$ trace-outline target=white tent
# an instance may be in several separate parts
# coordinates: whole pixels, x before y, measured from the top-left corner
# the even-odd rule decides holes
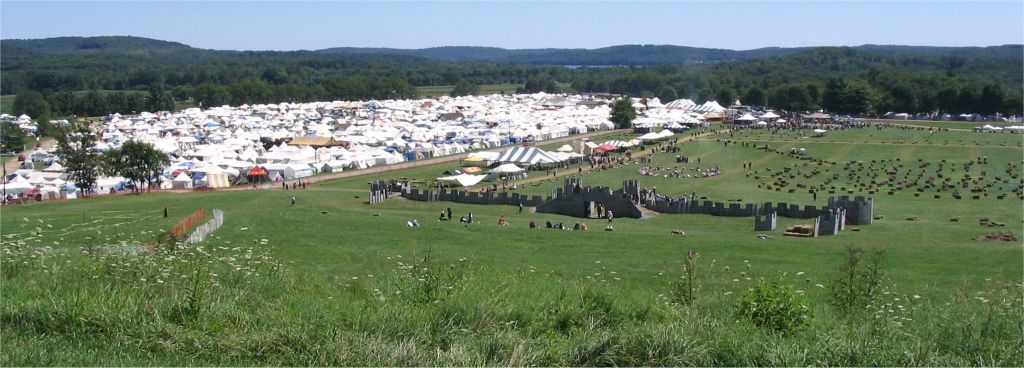
[[[689,99],[679,99],[670,102],[663,107],[669,109],[673,109],[688,110],[693,108],[698,105]]]
[[[739,121],[748,121],[748,122],[757,120],[756,119],[756,118],[751,115],[752,114],[747,113],[742,116],[734,120]]]
[[[525,164],[531,165],[536,164],[545,164],[558,162],[558,160],[550,156],[547,152],[535,147],[514,147],[502,153],[495,161],[501,162]]]
[[[454,186],[471,186],[476,184],[483,180],[487,175],[479,175],[461,174],[461,175],[442,177],[436,179]]]
[[[622,148],[626,148],[634,146],[634,144],[630,142],[619,140],[612,140],[604,142],[600,145],[604,145],[607,144],[615,147]]]
[[[770,119],[779,118],[780,116],[771,111],[769,111],[760,116],[760,118],[765,119]]]
[[[668,130],[663,130],[658,133],[648,133],[636,138],[642,141],[657,141],[667,139],[675,134]]]
[[[12,181],[2,185],[2,190],[9,194],[13,194],[16,195],[24,193],[34,188],[34,187],[26,182],[22,181]]]
[[[176,177],[172,180],[173,188],[176,189],[191,189],[193,182],[192,178],[187,175],[183,172]]]
[[[57,162],[56,161],[51,164],[51,165],[44,169],[42,170],[45,172],[63,172],[65,171],[64,167]]]
[[[491,172],[503,174],[510,173],[519,173],[525,170],[511,163],[506,163],[508,164],[503,164],[491,170]]]
[[[573,149],[570,145],[566,144],[567,145],[563,145],[556,150],[558,152],[572,152],[573,150]]]

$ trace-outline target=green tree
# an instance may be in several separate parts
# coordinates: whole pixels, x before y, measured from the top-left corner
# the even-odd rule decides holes
[[[103,170],[106,174],[122,176],[136,183],[134,190],[135,194],[139,194],[144,182],[148,188],[158,175],[162,167],[169,162],[169,156],[154,148],[151,144],[131,140],[126,142],[119,148],[112,149],[102,156]]]
[[[717,91],[716,98],[720,105],[727,106],[731,105],[736,99],[736,95],[734,91],[728,88],[724,88]]]
[[[523,87],[517,89],[517,93],[536,93],[540,92],[551,93],[557,93],[558,91],[557,83],[551,77],[538,77],[528,79]]]
[[[847,114],[871,114],[874,110],[873,100],[874,96],[871,87],[865,83],[858,80],[847,85],[841,96],[842,100],[840,113]]]
[[[958,96],[957,103],[959,112],[964,113],[977,113],[980,97],[976,89],[968,87],[961,89]]]
[[[4,121],[6,122],[0,122],[0,151],[5,152],[15,152],[23,150],[26,140],[26,134],[19,126],[12,122]]]
[[[844,95],[849,84],[842,78],[831,78],[826,83],[825,89],[821,96],[821,105],[825,110],[838,113],[841,113],[843,109]]]
[[[814,105],[805,86],[796,84],[792,85],[781,86],[772,90],[768,95],[767,100],[768,105],[780,109],[791,111],[804,111],[813,109]]]
[[[195,90],[191,86],[183,85],[179,85],[172,90],[172,96],[177,100],[181,101],[185,101],[191,99]]]
[[[19,93],[15,98],[13,108],[15,115],[25,114],[31,117],[36,117],[50,114],[50,105],[42,93],[32,90],[26,90]]]
[[[659,90],[657,96],[663,103],[667,103],[677,99],[678,95],[677,91],[674,87],[666,85]]]
[[[261,79],[269,83],[274,84],[284,84],[289,82],[289,76],[287,72],[284,68],[278,67],[274,67],[268,68],[262,73]]]
[[[86,122],[74,119],[70,119],[68,126],[63,128],[57,135],[57,154],[63,162],[64,167],[70,178],[80,190],[83,196],[88,196],[95,185],[99,172],[100,156],[94,149],[96,138]]]
[[[152,84],[149,89],[149,93],[145,100],[146,110],[153,112],[158,111],[174,111],[174,99],[170,92],[167,92],[162,84]]]
[[[821,104],[821,93],[818,85],[812,83],[807,85],[806,89],[808,95],[810,99],[810,105],[805,110],[812,110],[818,108]]]
[[[936,95],[936,99],[938,106],[938,110],[949,113],[959,113],[958,104],[958,91],[954,88],[946,88],[939,91]]]
[[[755,86],[750,88],[744,93],[742,102],[749,106],[767,106],[767,97],[763,90]]]
[[[612,106],[612,110],[609,119],[621,128],[632,128],[632,122],[636,117],[636,111],[629,98],[624,98],[615,102]]]
[[[887,92],[890,99],[889,102],[892,104],[884,109],[887,110],[899,112],[914,112],[919,111],[918,106],[919,106],[918,99],[914,90],[908,83],[899,83],[890,87]]]
[[[476,95],[480,93],[480,87],[465,80],[461,80],[460,82],[456,84],[453,90],[449,95],[453,97],[462,96],[472,95]]]
[[[1001,86],[994,84],[988,84],[983,87],[978,102],[978,112],[982,114],[990,115],[1002,111],[1006,96]]]

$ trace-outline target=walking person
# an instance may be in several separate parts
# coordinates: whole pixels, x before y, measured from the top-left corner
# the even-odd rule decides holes
[[[518,213],[521,214],[523,213],[523,204],[520,202],[518,205]]]

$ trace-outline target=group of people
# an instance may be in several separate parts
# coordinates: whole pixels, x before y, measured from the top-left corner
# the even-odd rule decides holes
[[[571,227],[567,227],[562,223],[553,223],[550,221],[546,221],[545,227],[548,229],[564,230],[585,231],[589,229],[588,225],[585,223],[576,223]],[[537,228],[537,223],[533,220],[531,220],[528,226],[532,229]]]
[[[299,181],[291,183],[291,188],[289,189],[306,189],[307,182],[299,180]],[[284,190],[288,190],[289,186],[287,182],[282,182],[282,189]]]
[[[442,210],[438,218],[438,221],[449,221],[453,220],[454,212],[450,206],[446,210]],[[467,212],[467,214],[460,217],[459,222],[466,224],[470,224],[474,222],[474,216],[471,212]]]

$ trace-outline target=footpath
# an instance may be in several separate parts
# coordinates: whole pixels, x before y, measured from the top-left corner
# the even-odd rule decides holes
[[[24,151],[19,153],[15,156],[8,160],[4,162],[4,168],[5,172],[9,174],[13,173],[19,169],[22,162],[17,160],[17,155],[25,155],[27,159],[32,152],[36,150],[34,146]],[[40,149],[44,150],[48,150],[55,145],[56,141],[52,138],[44,138],[38,142],[41,145]]]

